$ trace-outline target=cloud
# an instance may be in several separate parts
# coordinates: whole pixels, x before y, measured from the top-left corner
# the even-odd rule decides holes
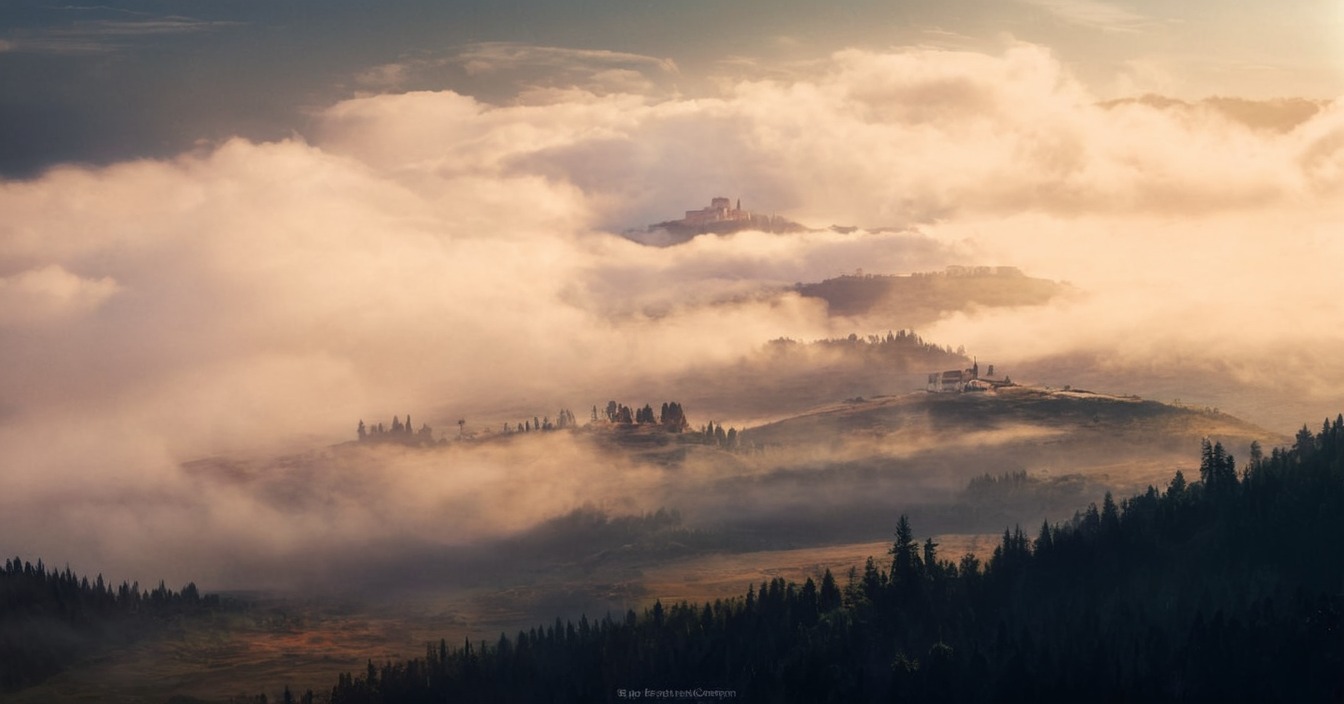
[[[116,52],[153,38],[219,30],[241,24],[233,21],[210,21],[175,15],[158,16],[126,11],[126,14],[141,16],[145,19],[90,19],[18,31],[11,35],[9,39],[0,40],[0,53],[14,52],[69,55]],[[65,9],[92,12],[116,12],[116,8],[82,7]]]
[[[528,101],[528,93],[575,90],[598,95],[618,94],[673,95],[677,93],[676,81],[681,77],[680,69],[672,59],[624,52],[541,46],[510,42],[487,42],[467,45],[449,54],[431,60],[437,67],[461,72],[461,84],[477,86],[477,94],[504,97],[500,86],[513,87],[516,97]]]
[[[1198,119],[1201,112],[1214,114],[1250,128],[1289,132],[1330,106],[1330,101],[1302,99],[1279,99],[1254,101],[1245,99],[1221,97],[1206,98],[1194,103],[1165,97],[1159,94],[1148,93],[1136,98],[1126,98],[1102,102],[1102,106],[1110,108],[1129,105],[1141,104],[1156,108],[1170,115],[1184,115],[1186,119]]]
[[[1032,274],[1073,281],[1087,296],[1042,309],[962,312],[923,334],[1001,363],[1090,355],[1119,373],[1155,360],[1178,369],[1224,359],[1239,379],[1321,378],[1321,389],[1340,388],[1340,374],[1282,354],[1295,341],[1324,353],[1343,348],[1334,263],[1344,258],[1333,229],[1344,217],[1344,110],[1338,100],[1291,125],[1261,130],[1223,112],[1143,101],[1102,105],[1043,48],[1019,44],[998,55],[924,49],[838,52],[806,74],[735,81],[717,97],[690,98],[649,88],[642,80],[674,70],[650,57],[485,45],[466,51],[486,73],[526,64],[559,67],[555,83],[536,82],[512,100],[489,102],[442,90],[359,96],[324,108],[304,136],[265,144],[236,139],[169,159],[53,169],[32,180],[0,182],[0,325],[8,326],[0,350],[0,443],[13,470],[0,474],[0,548],[133,570],[144,582],[194,554],[241,566],[250,551],[284,557],[372,534],[430,536],[458,515],[501,535],[563,511],[613,472],[621,475],[604,498],[636,508],[658,497],[659,476],[581,448],[546,447],[524,473],[536,487],[510,484],[508,456],[452,454],[434,466],[392,463],[369,478],[338,462],[330,480],[300,481],[283,472],[236,487],[184,471],[181,463],[219,454],[260,456],[349,438],[355,422],[409,412],[440,429],[464,417],[483,426],[590,406],[629,388],[655,396],[666,378],[738,363],[771,338],[845,335],[816,303],[778,289],[863,268],[873,273],[936,269],[951,263],[1017,264]],[[668,250],[642,247],[614,233],[677,216],[719,194],[822,228],[835,222],[869,229],[699,238]],[[577,65],[608,88],[586,89],[565,71]],[[506,517],[474,511],[473,505],[504,507]]]
[[[1135,32],[1153,25],[1154,21],[1146,16],[1121,7],[1117,4],[1092,0],[1022,0],[1027,4],[1041,8],[1064,21],[1079,26],[1108,31]]]
[[[385,90],[391,90],[398,89],[406,83],[413,66],[407,62],[398,62],[378,65],[357,73],[354,78],[356,84],[362,87]]]
[[[7,53],[28,53],[70,55],[107,53],[119,49],[119,45],[80,35],[49,35],[35,34],[5,41]]]
[[[126,8],[120,8],[104,5],[65,5],[53,9],[59,10],[65,12],[88,12],[99,13],[103,12],[121,14],[136,16],[152,16],[152,14],[147,12],[133,10]]]
[[[625,94],[647,96],[674,94],[680,72],[674,60],[606,50],[584,50],[506,42],[473,43],[450,51],[420,51],[408,53],[395,61],[370,67],[354,74],[351,79],[360,97],[372,97],[378,92],[401,91],[435,91],[448,84],[470,87],[472,94],[528,103],[553,102],[560,96]]]
[[[119,290],[117,283],[109,277],[94,280],[84,279],[67,271],[58,265],[50,265],[41,269],[30,270],[8,277],[0,277],[0,326],[35,323],[94,311]]]
[[[456,59],[466,65],[469,73],[492,73],[523,68],[544,68],[551,72],[598,71],[616,68],[639,68],[673,74],[679,72],[674,60],[624,52],[529,45],[510,42],[485,42],[470,45],[458,53]]]

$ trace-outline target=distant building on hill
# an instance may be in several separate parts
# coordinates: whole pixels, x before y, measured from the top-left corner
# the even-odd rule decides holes
[[[685,216],[681,223],[694,226],[725,222],[734,222],[749,221],[753,218],[751,212],[741,210],[741,201],[739,197],[736,207],[732,206],[730,199],[726,197],[713,197],[709,207],[696,210],[685,211]]]
[[[999,387],[1012,385],[1011,380],[1006,377],[1002,379],[984,378],[980,377],[980,368],[976,359],[971,368],[928,373],[926,391],[940,393],[958,393],[991,391]],[[994,366],[989,364],[989,374],[993,374]]]
[[[742,208],[740,198],[735,203],[727,197],[717,196],[712,198],[709,206],[701,209],[684,211],[685,218],[651,224],[643,231],[627,231],[626,236],[639,242],[659,246],[667,246],[686,241],[700,234],[729,234],[745,230],[755,230],[772,233],[795,232],[805,230],[803,226],[779,216],[752,212]]]

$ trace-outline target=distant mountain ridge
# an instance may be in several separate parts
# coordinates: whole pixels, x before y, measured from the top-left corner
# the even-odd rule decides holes
[[[970,307],[1009,307],[1042,305],[1073,290],[1069,284],[1028,276],[1015,266],[951,266],[941,272],[914,273],[906,275],[879,275],[858,273],[830,278],[817,283],[797,283],[793,289],[803,296],[826,301],[830,316],[881,316],[892,319],[892,324],[904,327],[920,327],[946,313],[964,310]]]
[[[917,424],[923,432],[964,432],[972,430],[988,430],[1012,424],[1045,424],[1078,429],[1092,429],[1113,433],[1148,432],[1157,443],[1159,425],[1167,428],[1175,435],[1197,442],[1200,438],[1214,435],[1248,443],[1254,439],[1286,443],[1287,438],[1225,413],[1209,409],[1193,409],[1130,396],[1122,396],[1071,388],[1057,389],[1025,385],[1012,385],[989,392],[950,394],[920,392],[866,399],[856,398],[822,407],[746,431],[755,441],[773,444],[797,444],[807,442],[810,435],[823,427],[827,433],[894,431]]]

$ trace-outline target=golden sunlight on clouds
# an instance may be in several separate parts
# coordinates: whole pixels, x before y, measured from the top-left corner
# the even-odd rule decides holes
[[[119,290],[116,282],[109,277],[93,280],[84,279],[67,271],[58,265],[49,265],[41,269],[28,270],[9,277],[0,277],[0,326],[52,322],[64,317],[94,311]]]
[[[1344,351],[1344,314],[1337,291],[1344,247],[1335,231],[1344,218],[1344,105],[1336,100],[1287,130],[1258,129],[1215,110],[1139,102],[1103,104],[1042,47],[1018,43],[1000,55],[925,50],[837,52],[809,78],[740,81],[718,98],[661,98],[625,92],[549,91],[517,104],[494,105],[448,91],[365,96],[325,108],[307,138],[260,144],[238,139],[169,160],[55,169],[31,181],[0,183],[0,398],[0,440],[14,469],[0,475],[0,526],[36,553],[66,554],[94,531],[77,517],[95,500],[109,536],[88,549],[115,552],[114,536],[182,558],[183,574],[200,574],[195,541],[213,534],[236,550],[302,551],[336,529],[433,540],[425,515],[498,502],[514,511],[501,533],[583,501],[571,482],[515,498],[488,461],[465,489],[428,468],[389,489],[416,502],[370,501],[357,516],[334,496],[330,513],[286,512],[247,493],[207,499],[177,465],[204,455],[268,447],[300,436],[344,440],[356,419],[430,408],[467,416],[513,406],[586,408],[610,389],[646,384],[701,364],[729,364],[773,338],[845,334],[818,303],[776,290],[864,268],[874,273],[937,269],[949,264],[1000,264],[1075,283],[1085,295],[1050,308],[955,315],[924,335],[1007,361],[1105,351],[1108,365],[1226,358],[1247,378],[1273,371],[1283,344]],[[745,233],[662,249],[642,247],[612,233],[677,216],[716,195],[742,196],[745,206],[823,228],[793,235]],[[604,497],[618,503],[646,488],[636,471]],[[1049,4],[1097,20],[1100,3]],[[1314,370],[1325,384],[1344,385],[1340,371]],[[833,224],[874,228],[849,235],[823,229]],[[199,530],[166,530],[197,514]],[[555,478],[549,460],[538,459],[537,475]],[[78,481],[80,497],[60,488]]]

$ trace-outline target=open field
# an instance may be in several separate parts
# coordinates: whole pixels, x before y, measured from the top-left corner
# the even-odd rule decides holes
[[[800,584],[809,578],[817,582],[828,568],[839,584],[844,586],[850,567],[861,570],[868,556],[884,566],[889,566],[891,541],[870,542],[740,554],[719,554],[689,558],[648,567],[644,571],[646,601],[655,598],[667,603],[684,601],[698,603],[728,597],[742,597],[749,587],[777,577]],[[982,561],[989,558],[1001,537],[995,534],[948,534],[932,536],[941,558],[956,561],[967,552],[976,554]]]

